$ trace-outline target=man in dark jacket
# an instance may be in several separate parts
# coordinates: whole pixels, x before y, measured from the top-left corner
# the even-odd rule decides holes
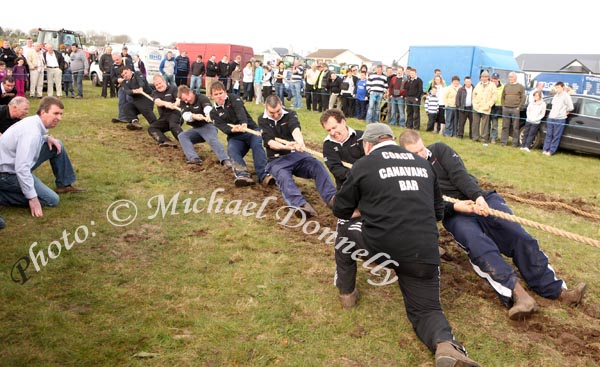
[[[572,290],[568,290],[564,281],[558,279],[545,254],[540,250],[538,241],[525,231],[519,224],[489,216],[489,208],[511,214],[512,212],[502,197],[494,191],[485,191],[480,188],[476,179],[468,173],[459,155],[443,142],[435,143],[426,148],[417,132],[407,130],[399,138],[401,146],[429,161],[439,181],[440,189],[444,195],[464,201],[452,206],[453,210],[447,211],[443,221],[444,226],[454,237],[460,246],[466,250],[476,273],[487,280],[495,291],[504,305],[510,308],[508,314],[511,319],[518,320],[527,317],[538,310],[538,304],[523,288],[513,267],[504,260],[503,255],[511,258],[530,289],[542,296],[551,299],[561,299],[573,307],[581,302],[586,288],[586,283],[580,283]]]
[[[361,140],[366,156],[355,162],[346,180],[334,198],[333,212],[336,217],[348,220],[359,210],[363,220],[348,230],[349,238],[335,245],[340,247],[344,246],[348,256],[362,256],[368,258],[367,263],[380,262],[380,270],[394,271],[402,294],[407,316],[420,340],[435,354],[436,366],[480,366],[467,357],[465,349],[454,337],[450,326],[443,312],[440,301],[438,237],[437,221],[443,218],[444,203],[431,164],[395,144],[393,132],[387,124],[373,123],[367,125]],[[359,296],[355,287],[348,296]]]
[[[139,71],[133,71],[125,66],[121,66],[120,73],[123,80],[121,86],[125,95],[131,97],[131,102],[127,102],[123,107],[125,118],[130,123],[126,126],[130,130],[141,130],[142,127],[137,116],[141,114],[145,117],[149,124],[153,124],[157,119],[153,111],[153,102],[150,97],[152,90],[148,84],[146,77],[142,75]]]
[[[8,40],[4,40],[3,43],[2,47],[0,49],[0,61],[4,61],[6,65],[6,68],[12,68],[17,57],[17,56],[13,49],[11,48],[10,43]]]
[[[231,65],[228,60],[228,56],[224,55],[221,61],[220,60],[217,66],[218,66],[218,71],[219,81],[226,87],[226,91],[230,91],[230,77],[233,70],[231,69]]]
[[[417,70],[413,68],[409,73],[409,78],[405,84],[405,98],[407,114],[406,119],[406,127],[410,129],[420,130],[420,115],[421,99],[423,92],[423,82],[417,75]]]
[[[186,50],[182,50],[180,55],[178,55],[175,59],[177,73],[176,71],[176,85],[178,86],[183,85],[187,85],[187,81],[190,70],[190,61]]]
[[[217,129],[211,122],[210,113],[213,109],[209,98],[197,92],[195,92],[186,86],[179,86],[178,91],[178,95],[182,112],[182,116],[185,122],[192,127],[179,135],[179,139],[181,147],[187,159],[188,164],[202,165],[203,163],[195,149],[193,144],[204,142],[208,143],[222,165],[228,168],[232,168],[232,163],[223,146],[217,137]]]
[[[467,118],[469,121],[469,139],[471,136],[471,128],[473,120],[473,115],[472,96],[473,88],[471,79],[468,75],[464,79],[464,84],[458,91],[456,97],[456,108],[458,111],[458,116],[457,137],[462,139],[464,134],[464,129]]]
[[[116,88],[111,77],[111,71],[113,64],[112,48],[109,45],[106,49],[104,54],[100,57],[98,65],[102,73],[102,87],[101,96],[105,98],[107,97],[107,89],[108,89],[110,97],[114,98],[116,94]]]
[[[123,65],[133,71],[134,71],[134,67],[127,57],[123,58],[119,53],[113,53],[112,57],[113,63],[111,69],[111,75],[110,73],[111,82],[115,87],[117,91],[118,101],[118,117],[112,119],[112,123],[117,123],[121,122],[126,123],[130,123],[126,119],[124,112],[124,107],[127,102],[131,102],[131,97],[127,96],[124,92],[122,85],[123,79],[120,71]]]
[[[259,126],[262,130],[262,137],[269,163],[265,169],[274,177],[287,205],[304,211],[306,217],[317,216],[316,211],[304,197],[294,181],[293,176],[314,180],[318,192],[325,203],[329,204],[336,191],[327,171],[321,162],[305,151],[305,145],[298,117],[295,111],[284,111],[282,102],[277,95],[269,95],[265,101],[265,112],[258,120]],[[291,143],[285,144],[277,139],[282,139]]]
[[[255,169],[258,181],[265,185],[270,185],[273,179],[266,171],[267,159],[258,128],[256,124],[252,119],[239,96],[227,93],[225,87],[221,82],[218,81],[212,84],[210,92],[215,105],[210,114],[211,119],[217,128],[227,135],[228,147],[228,153],[234,163],[233,167],[235,178],[234,184],[237,186],[249,186],[255,183],[251,178],[244,160],[244,156],[251,150]],[[245,131],[252,130],[257,132],[256,135]]]
[[[216,61],[216,56],[212,54],[206,64],[206,76],[205,85],[206,95],[210,97],[210,93],[211,85],[217,80],[219,69],[218,64]]]

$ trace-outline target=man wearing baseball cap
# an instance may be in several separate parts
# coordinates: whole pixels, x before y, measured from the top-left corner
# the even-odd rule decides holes
[[[497,97],[497,90],[495,85],[490,82],[490,77],[489,72],[484,70],[480,76],[480,81],[473,90],[472,102],[473,104],[473,117],[472,140],[477,141],[481,141],[484,143],[488,143],[490,138],[490,120],[489,120],[492,108],[496,101]]]
[[[355,162],[344,183],[334,199],[333,212],[336,217],[349,220],[357,208],[362,216],[362,222],[356,224],[348,231],[350,244],[367,253],[370,259],[387,260],[388,268],[394,269],[402,293],[407,316],[420,340],[435,354],[436,366],[480,366],[467,357],[464,347],[455,340],[452,330],[443,312],[440,302],[438,235],[437,222],[443,218],[444,203],[433,169],[427,161],[400,147],[394,141],[394,133],[387,124],[373,123],[367,126],[361,139],[366,156]],[[349,296],[358,297],[358,292],[355,288]],[[352,250],[346,256],[352,256]]]

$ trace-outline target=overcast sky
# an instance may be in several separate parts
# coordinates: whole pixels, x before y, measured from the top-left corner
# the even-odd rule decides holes
[[[600,2],[563,1],[556,7],[551,2],[510,0],[493,2],[435,0],[397,3],[379,2],[379,9],[372,7],[376,2],[358,2],[363,6],[348,7],[351,2],[334,2],[338,5],[312,0],[280,2],[247,1],[241,2],[212,2],[198,1],[163,3],[158,7],[148,2],[129,2],[104,0],[91,7],[46,6],[35,11],[28,11],[22,16],[3,16],[1,28],[20,29],[25,32],[37,27],[102,32],[117,35],[128,34],[134,42],[141,38],[166,44],[174,42],[229,43],[251,46],[257,54],[270,47],[284,47],[304,55],[319,48],[348,49],[369,59],[389,63],[404,56],[401,63],[406,65],[406,54],[410,45],[472,45],[511,50],[517,56],[522,53],[587,53],[600,54],[598,23]],[[188,7],[182,7],[181,3],[191,3]]]

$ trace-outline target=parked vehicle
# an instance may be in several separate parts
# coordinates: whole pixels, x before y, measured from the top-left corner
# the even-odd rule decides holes
[[[482,71],[486,70],[491,74],[495,72],[500,75],[500,79],[505,85],[508,80],[508,73],[512,71],[517,72],[517,81],[526,86],[526,75],[520,69],[513,55],[512,51],[476,46],[410,46],[407,65],[417,69],[418,76],[422,79],[425,87],[432,78],[435,69],[437,68],[441,70],[446,83],[450,83],[452,76],[456,75],[460,77],[462,82],[465,76],[470,76],[474,86],[479,82],[479,76]]]
[[[600,96],[585,95],[571,94],[574,110],[568,115],[565,128],[560,142],[559,149],[583,152],[600,155]],[[548,96],[543,98],[547,105],[547,111],[545,116],[541,123],[540,129],[530,148],[542,148],[547,128],[546,125],[546,119],[551,108],[552,96]],[[522,116],[521,139],[523,139],[523,133],[525,122],[525,115],[523,111]]]
[[[568,73],[558,73],[540,72],[542,73],[531,74],[530,89],[534,89],[538,82],[544,83],[544,87],[543,89],[544,95],[549,95],[556,82],[561,81],[568,87],[572,88],[575,94],[594,95],[600,95],[600,77],[599,75]]]
[[[224,55],[228,55],[229,62],[232,62],[237,55],[242,55],[241,65],[242,69],[246,62],[254,59],[254,52],[252,47],[232,44],[194,43],[178,43],[175,48],[180,51],[186,50],[190,59],[190,64],[194,61],[198,55],[202,55],[205,65],[212,55],[216,55],[216,62],[220,61]],[[203,79],[203,86],[204,84],[204,77]]]
[[[154,75],[159,73],[159,67],[162,60],[168,51],[172,52],[175,57],[179,54],[177,50],[153,46],[147,46],[127,45],[129,54],[138,54],[144,63],[147,73],[146,77],[149,83],[152,85],[152,79]],[[102,86],[102,73],[99,67],[97,59],[96,61],[90,63],[89,73],[88,73],[93,85],[98,86]],[[110,44],[114,52],[119,52],[123,46],[122,44]],[[100,55],[104,53],[104,48],[98,51]]]
[[[60,45],[69,46],[76,42],[81,48],[82,46],[81,34],[75,31],[67,30],[63,29],[57,30],[50,30],[46,29],[38,28],[37,32],[33,35],[32,39],[36,42],[38,42],[44,45],[48,43],[52,44],[55,50],[59,50]]]

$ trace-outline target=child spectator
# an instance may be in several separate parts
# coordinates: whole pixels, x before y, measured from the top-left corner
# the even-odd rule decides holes
[[[25,65],[26,62],[24,57],[16,57],[15,64],[13,68],[13,77],[15,81],[15,88],[17,92],[17,96],[25,97],[25,86],[27,78],[27,69]]]
[[[356,92],[355,96],[356,102],[355,113],[355,117],[360,120],[364,120],[366,119],[368,100],[366,84],[367,84],[367,80],[366,71],[363,71],[361,66],[360,79],[357,83],[356,88]]]
[[[270,69],[268,65],[264,65],[263,68],[264,72],[262,80],[262,98],[265,99],[270,95],[272,94],[273,77],[273,73]]]
[[[63,82],[63,90],[65,94],[65,97],[68,97],[70,92],[71,98],[74,98],[73,78],[71,70],[70,63],[65,62],[65,69],[63,70],[63,74],[62,78]]]
[[[240,85],[242,77],[242,71],[240,70],[240,66],[236,64],[235,68],[232,73],[231,75],[232,83],[232,89],[234,94],[238,96],[240,96]]]
[[[434,131],[435,126],[439,109],[439,100],[437,96],[437,86],[432,86],[428,95],[425,102],[425,110],[428,116],[428,122],[426,131]]]
[[[533,101],[528,104],[526,116],[526,124],[524,130],[524,138],[521,144],[520,149],[529,153],[529,149],[539,129],[541,120],[544,116],[546,111],[546,103],[542,99],[542,93],[536,90],[533,94]]]
[[[7,69],[6,64],[4,61],[0,61],[0,84],[5,79],[8,74],[8,70]]]

